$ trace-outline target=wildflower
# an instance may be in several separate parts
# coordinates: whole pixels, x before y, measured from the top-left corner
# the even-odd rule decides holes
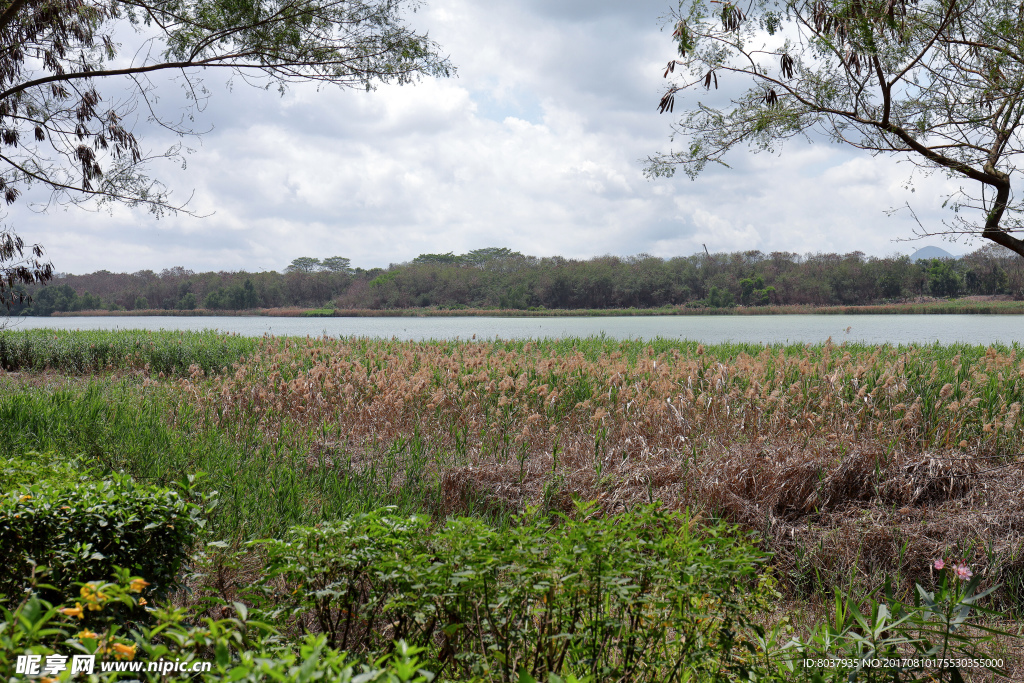
[[[97,584],[93,583],[86,583],[80,590],[80,595],[87,603],[87,608],[92,611],[97,611],[102,609],[103,605],[107,598],[106,594],[100,591]]]
[[[941,570],[944,568],[945,564],[944,565],[944,560],[940,558],[934,561],[934,568],[937,570]]]
[[[25,502],[32,499],[32,497],[33,496],[25,494],[27,495],[23,495],[19,498],[18,502]]]
[[[86,629],[74,635],[77,640],[90,639],[98,639],[98,634],[89,630],[90,629]]]
[[[76,617],[79,619],[83,619],[83,614],[82,607],[80,603],[76,602],[76,606],[73,608],[64,608],[60,610],[63,613],[68,616]]]
[[[961,563],[961,564],[956,565],[955,570],[956,574],[961,580],[965,580],[970,579],[974,574],[966,564]]]
[[[149,583],[141,578],[135,578],[130,582],[129,589],[133,592],[141,592]]]
[[[120,643],[113,643],[112,648],[115,654],[115,658],[119,660],[125,658],[130,660],[133,659],[136,653],[136,645],[127,645]]]
[[[144,606],[147,604],[148,604],[145,598],[140,598],[138,602],[139,607],[140,606]]]

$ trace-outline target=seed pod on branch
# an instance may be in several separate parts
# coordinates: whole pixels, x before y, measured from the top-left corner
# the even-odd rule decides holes
[[[781,57],[781,70],[784,78],[792,78],[794,75],[794,61],[787,53],[783,53]]]
[[[672,112],[674,108],[674,95],[678,88],[673,87],[664,94],[659,104],[659,113],[663,113],[666,111]]]
[[[723,5],[721,17],[724,31],[731,32],[736,32],[740,29],[741,22],[746,18],[740,9],[728,3]]]

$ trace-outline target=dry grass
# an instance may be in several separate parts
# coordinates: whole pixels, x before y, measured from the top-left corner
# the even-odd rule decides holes
[[[257,354],[222,378],[181,380],[182,388],[226,422],[249,416],[268,439],[314,439],[320,446],[315,466],[362,467],[374,444],[417,435],[436,457],[426,466],[442,483],[441,513],[461,512],[466,500],[483,498],[495,509],[515,510],[531,504],[566,510],[573,495],[599,500],[607,513],[652,500],[724,517],[760,532],[789,585],[802,591],[826,590],[844,577],[875,586],[886,572],[906,582],[922,578],[931,558],[956,554],[1006,585],[1000,600],[1019,603],[1024,597],[1024,462],[1016,457],[1022,446],[1021,402],[1024,391],[1024,364],[1014,349],[834,346],[767,348],[581,342],[474,343],[266,339]]]

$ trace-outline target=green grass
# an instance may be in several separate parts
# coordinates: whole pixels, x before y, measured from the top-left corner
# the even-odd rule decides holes
[[[193,365],[207,373],[218,372],[238,361],[257,346],[259,339],[234,335],[225,335],[210,331],[167,331],[153,332],[138,330],[108,331],[75,331],[39,329],[18,331],[0,331],[0,368],[9,371],[50,369],[65,374],[76,374],[128,369],[148,369],[154,373],[187,374]]]
[[[433,508],[440,491],[435,483],[417,476],[429,455],[426,445],[414,439],[379,445],[371,468],[357,472],[346,465],[352,454],[340,452],[332,455],[332,467],[291,440],[292,445],[270,445],[244,423],[225,429],[213,427],[208,419],[176,398],[172,390],[139,387],[128,382],[97,380],[83,388],[44,390],[28,387],[0,394],[0,472],[4,463],[28,463],[33,469],[15,483],[29,483],[57,470],[68,476],[92,467],[98,473],[124,471],[136,479],[162,485],[185,482],[189,474],[205,472],[200,491],[218,491],[220,502],[212,514],[210,533],[212,538],[234,540],[278,536],[294,524],[311,524],[392,504],[405,513]],[[41,461],[42,456],[25,456],[32,451],[50,453]]]
[[[449,440],[409,432],[400,437],[352,447],[338,422],[303,425],[285,416],[263,421],[274,433],[261,432],[260,415],[218,415],[219,405],[203,412],[176,388],[165,385],[142,387],[137,380],[102,379],[105,370],[147,368],[150,374],[185,375],[191,365],[213,374],[260,351],[295,349],[294,363],[282,365],[282,379],[291,380],[317,359],[299,350],[338,343],[320,339],[258,339],[210,333],[144,332],[64,332],[37,330],[0,333],[0,363],[7,369],[30,370],[48,368],[67,375],[100,375],[75,388],[45,389],[10,380],[0,395],[0,456],[22,458],[28,451],[53,452],[63,459],[79,458],[81,467],[98,466],[107,471],[123,470],[135,477],[166,484],[200,471],[207,473],[205,489],[219,491],[222,503],[215,514],[214,532],[225,539],[272,535],[296,523],[313,523],[390,504],[413,513],[438,509],[443,493],[440,483],[422,473],[441,471],[466,461],[468,433],[453,422]],[[945,439],[944,412],[937,409],[941,387],[950,383],[955,399],[960,385],[985,363],[986,347],[963,345],[940,346],[798,345],[717,344],[705,347],[695,342],[659,339],[648,342],[597,337],[584,339],[510,340],[490,343],[490,354],[522,355],[524,372],[536,373],[528,357],[564,358],[578,356],[593,362],[618,354],[633,369],[641,360],[703,357],[702,366],[712,371],[716,363],[734,363],[744,354],[764,364],[770,377],[780,372],[781,386],[816,384],[841,367],[838,380],[853,401],[855,391],[848,376],[854,365],[864,365],[859,384],[872,390],[886,368],[901,360],[901,377],[922,401],[921,438],[930,442]],[[412,342],[358,339],[347,342],[352,359],[372,370],[383,370],[388,356],[418,350],[458,359],[474,341]],[[1004,378],[991,371],[988,381],[978,387],[980,403],[972,413],[984,418],[965,423],[963,434],[972,435],[1005,404],[1024,401],[1024,384],[1013,374]],[[609,392],[598,376],[576,372],[532,377],[531,383],[550,383],[569,405]],[[469,491],[459,510],[493,518],[502,525],[508,512],[488,505],[484,497]],[[995,354],[1021,356],[1021,347],[993,346]],[[488,422],[486,432],[501,433],[503,422]],[[630,381],[647,382],[646,369]],[[271,380],[253,376],[254,387]],[[835,363],[847,353],[853,362]],[[729,381],[746,382],[739,373]],[[504,412],[487,412],[497,420]]]

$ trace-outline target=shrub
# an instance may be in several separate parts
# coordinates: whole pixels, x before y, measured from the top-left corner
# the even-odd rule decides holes
[[[963,683],[965,674],[986,670],[1001,677],[1007,676],[1004,659],[990,655],[983,646],[996,635],[1014,637],[1009,633],[971,623],[972,613],[1002,616],[980,604],[997,586],[981,589],[982,575],[974,576],[964,561],[949,567],[941,559],[933,565],[939,572],[939,586],[933,592],[916,583],[912,605],[897,598],[887,580],[882,600],[869,596],[862,600],[835,589],[834,611],[826,622],[818,624],[808,640],[793,639],[776,650],[779,628],[770,634],[762,649],[773,652],[779,674],[787,681],[808,681],[812,683],[890,683]]]
[[[60,458],[52,451],[44,453],[30,451],[23,456],[7,457],[0,455],[0,495],[45,480],[50,491],[74,485],[81,481],[91,481],[96,479],[91,472],[84,470],[77,461],[67,461]]]
[[[0,575],[0,593],[9,605],[20,601],[33,565],[46,565],[56,589],[46,590],[44,596],[57,601],[75,581],[85,577],[110,576],[114,566],[121,566],[149,578],[158,596],[173,588],[178,569],[190,550],[197,530],[202,524],[199,507],[188,502],[176,491],[135,483],[126,475],[115,474],[105,481],[82,481],[63,488],[44,481],[0,495],[0,548],[4,549],[6,565],[14,570]]]
[[[158,682],[168,680],[169,667],[176,665],[170,680],[197,680],[212,683],[244,681],[336,681],[340,683],[428,683],[434,676],[421,668],[417,655],[420,651],[401,642],[394,644],[392,654],[359,666],[345,653],[328,647],[323,636],[311,636],[294,646],[282,643],[271,626],[249,619],[248,610],[238,602],[233,605],[235,616],[192,623],[182,609],[154,608],[140,595],[147,582],[119,568],[113,582],[81,584],[81,592],[94,596],[88,622],[83,622],[81,605],[54,605],[32,593],[12,609],[0,608],[0,680],[21,680],[25,673],[17,671],[18,657],[31,656],[40,673],[59,676],[61,681],[70,679],[69,655],[94,655],[94,681],[139,680]],[[115,610],[149,610],[155,625],[126,633],[118,623]],[[47,658],[56,654],[61,671],[46,672]],[[210,671],[192,673],[192,666],[208,662]],[[165,671],[148,671],[149,664],[162,660]]]
[[[334,646],[376,657],[398,638],[427,649],[438,675],[518,681],[519,671],[544,681],[551,675],[586,674],[595,680],[682,681],[696,674],[703,680],[726,680],[754,665],[748,653],[753,647],[739,635],[754,627],[746,620],[759,564],[766,558],[727,526],[716,526],[693,535],[685,515],[648,508],[615,518],[593,519],[593,505],[578,506],[575,519],[564,517],[556,528],[540,517],[523,516],[516,525],[500,532],[472,519],[453,520],[437,533],[429,536],[426,518],[403,518],[380,512],[357,516],[329,526],[294,529],[287,540],[259,541],[268,553],[269,571],[264,586],[274,603],[286,605],[298,625],[314,621]]]

